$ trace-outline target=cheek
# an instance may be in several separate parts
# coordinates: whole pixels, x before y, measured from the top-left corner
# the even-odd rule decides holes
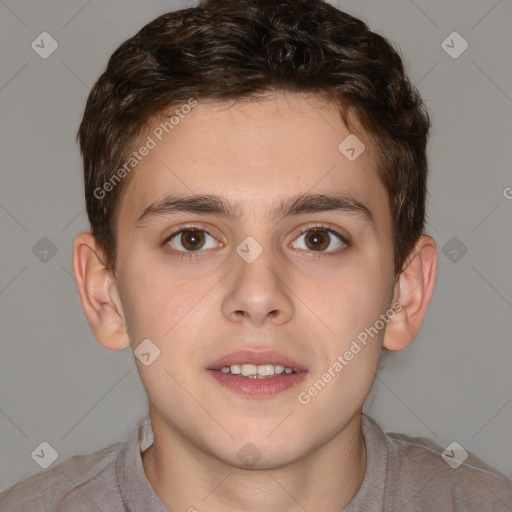
[[[133,344],[137,344],[141,339],[148,338],[158,340],[175,324],[180,316],[181,305],[185,302],[183,295],[184,291],[177,282],[157,271],[149,265],[134,265],[126,264],[119,276],[119,292],[125,316],[128,332]]]
[[[132,345],[136,345],[142,340],[148,338],[160,347],[161,351],[174,350],[181,350],[179,340],[193,339],[194,334],[200,329],[206,315],[207,300],[200,300],[205,296],[215,283],[216,276],[212,275],[209,279],[198,277],[188,277],[174,271],[170,272],[168,267],[151,264],[138,264],[133,260],[125,264],[120,280],[122,292],[120,294],[127,325],[128,332]]]
[[[355,272],[352,267],[346,275],[341,272],[337,278],[324,281],[320,286],[311,286],[303,292],[308,298],[308,303],[315,314],[314,321],[318,323],[320,329],[323,320],[325,331],[337,339],[340,346],[344,345],[366,328],[372,327],[378,319],[380,314],[387,310],[390,293],[389,286],[383,282],[383,276],[379,269],[372,271],[371,265],[367,265],[359,272]]]

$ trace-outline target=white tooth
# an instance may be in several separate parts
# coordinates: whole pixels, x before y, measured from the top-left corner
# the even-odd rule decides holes
[[[241,369],[241,374],[245,376],[254,375],[258,374],[256,365],[248,364],[242,364]]]
[[[273,377],[271,376],[282,374],[284,371],[287,375],[293,373],[293,368],[286,368],[281,365],[264,364],[260,365],[247,364],[235,364],[223,367],[219,370],[224,373],[230,373],[237,375],[242,375],[247,377],[260,378]]]
[[[241,366],[237,364],[234,364],[230,366],[230,370],[232,374],[240,374],[241,372]]]
[[[258,365],[257,370],[258,375],[261,376],[269,376],[274,375],[274,365],[268,364],[266,365]]]

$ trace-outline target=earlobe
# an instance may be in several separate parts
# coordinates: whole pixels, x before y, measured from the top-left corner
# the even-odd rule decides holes
[[[396,351],[401,350],[409,346],[418,333],[427,311],[434,290],[437,273],[437,247],[434,239],[427,235],[422,235],[416,243],[401,272],[396,281],[394,302],[399,303],[400,307],[394,308],[397,312],[387,325],[383,345],[385,349]]]
[[[96,339],[105,348],[112,350],[121,350],[130,345],[121,304],[118,295],[114,277],[111,272],[105,266],[100,256],[101,252],[95,239],[91,233],[85,231],[76,237],[73,247],[73,269],[83,310]]]

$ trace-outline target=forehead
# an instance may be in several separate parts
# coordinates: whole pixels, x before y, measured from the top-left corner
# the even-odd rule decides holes
[[[369,207],[371,217],[378,219],[389,214],[386,192],[378,176],[372,141],[360,130],[352,134],[342,121],[338,108],[335,104],[317,96],[292,94],[278,94],[262,100],[213,103],[200,102],[192,109],[181,110],[172,108],[168,115],[179,112],[169,124],[169,117],[154,119],[139,142],[140,147],[150,140],[152,148],[138,163],[125,187],[119,210],[134,220],[139,218],[148,207],[164,200],[169,195],[211,195],[225,198],[228,203],[236,206],[237,216],[274,216],[287,198],[308,194],[340,194]]]

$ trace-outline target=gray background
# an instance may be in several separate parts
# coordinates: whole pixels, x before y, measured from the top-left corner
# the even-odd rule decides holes
[[[80,157],[74,139],[89,90],[117,46],[155,16],[192,3],[173,1],[1,0],[0,5],[0,170],[1,174],[0,201],[0,491],[39,469],[30,454],[43,441],[49,442],[60,455],[54,465],[74,454],[91,452],[124,438],[132,424],[146,412],[147,404],[130,349],[112,353],[96,344],[82,312],[71,268],[72,239],[88,226],[84,210]],[[503,191],[512,186],[511,158],[512,134],[512,4],[510,0],[414,0],[333,1],[399,46],[410,75],[429,107],[434,125],[430,147],[429,233],[435,237],[441,249],[437,289],[421,334],[408,350],[387,354],[366,409],[387,430],[430,437],[443,447],[455,440],[512,478],[512,383],[510,365],[512,358],[512,279],[510,271],[512,244],[512,202]],[[60,46],[48,59],[42,59],[30,46],[41,32],[48,31]],[[455,60],[440,45],[455,30],[469,43],[469,48]],[[41,253],[48,241],[39,242],[44,236],[51,240],[58,252]]]

